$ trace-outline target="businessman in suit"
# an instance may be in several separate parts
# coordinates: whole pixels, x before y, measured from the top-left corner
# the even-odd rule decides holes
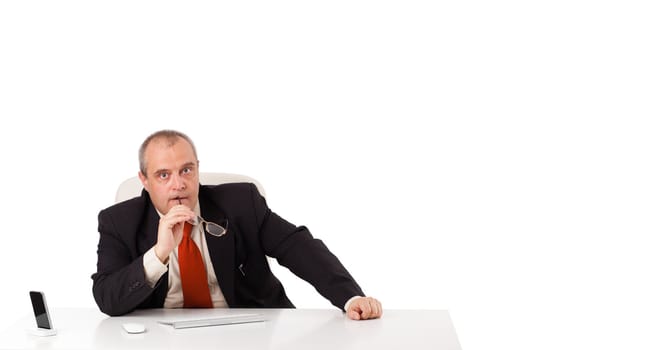
[[[112,316],[125,314],[139,308],[220,307],[293,308],[280,282],[271,272],[265,256],[270,256],[315,287],[317,291],[352,319],[362,320],[382,317],[382,305],[377,299],[365,296],[360,287],[340,262],[320,240],[313,238],[306,226],[297,227],[272,212],[253,184],[240,183],[212,186],[200,185],[197,154],[192,140],[185,134],[171,130],[162,130],[147,137],[139,151],[140,168],[139,177],[144,187],[141,196],[114,205],[98,213],[99,233],[97,272],[92,275],[94,297],[101,311]]]

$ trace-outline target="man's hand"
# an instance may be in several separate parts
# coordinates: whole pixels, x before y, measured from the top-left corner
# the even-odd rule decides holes
[[[166,263],[170,254],[178,245],[182,239],[184,222],[191,220],[196,216],[194,212],[184,205],[177,205],[172,207],[167,214],[162,216],[159,222],[157,242],[155,246],[155,253],[162,263]]]
[[[381,317],[383,312],[381,304],[377,299],[370,297],[360,297],[354,299],[349,305],[346,311],[347,315],[350,319],[357,320],[363,320],[379,318]]]

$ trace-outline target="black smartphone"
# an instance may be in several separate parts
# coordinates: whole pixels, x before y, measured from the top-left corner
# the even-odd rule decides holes
[[[52,329],[52,325],[46,302],[44,293],[36,291],[30,291],[30,297],[36,321],[38,328],[48,329]]]

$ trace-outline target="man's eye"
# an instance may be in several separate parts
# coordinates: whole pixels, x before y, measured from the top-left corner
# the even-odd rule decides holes
[[[192,171],[191,168],[185,168],[183,169],[182,170],[182,174],[186,174],[191,172]]]
[[[168,175],[167,173],[161,173],[158,175],[160,179],[167,179]]]

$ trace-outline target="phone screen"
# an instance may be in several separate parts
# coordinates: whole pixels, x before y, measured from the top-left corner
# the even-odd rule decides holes
[[[44,293],[39,292],[31,291],[30,296],[36,321],[39,328],[51,329],[51,326],[47,309],[43,294]]]

